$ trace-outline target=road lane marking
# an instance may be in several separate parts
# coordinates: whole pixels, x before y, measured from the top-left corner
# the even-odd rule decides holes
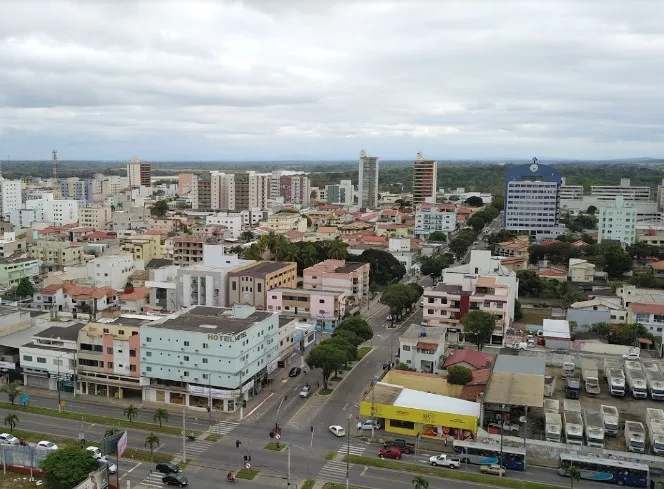
[[[363,470],[360,475],[360,476],[364,476],[368,469],[368,466],[365,466]]]
[[[244,416],[245,418],[250,416],[262,406],[266,403],[268,399],[274,395],[274,393],[272,393],[264,400],[252,410]]]
[[[140,461],[139,463],[127,471],[127,473],[130,473],[137,468],[143,464]]]
[[[342,409],[345,411],[346,410],[347,410],[349,403],[346,403]]]

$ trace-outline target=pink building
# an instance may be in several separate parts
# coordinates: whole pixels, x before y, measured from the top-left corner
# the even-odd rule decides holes
[[[185,195],[191,192],[193,184],[193,180],[194,174],[187,174],[181,173],[178,177],[178,195],[181,196]]]
[[[310,290],[293,288],[278,288],[267,291],[267,312],[279,312],[282,316],[310,318],[316,322],[316,329],[329,331],[333,330],[345,314],[346,293],[342,291],[334,291],[314,289]]]
[[[347,305],[350,312],[363,306],[368,306],[369,296],[369,279],[370,265],[366,263],[359,263],[328,259],[304,270],[303,275],[303,288],[330,291],[344,292],[348,296]]]

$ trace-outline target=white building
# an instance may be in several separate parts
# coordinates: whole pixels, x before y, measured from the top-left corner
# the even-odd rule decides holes
[[[135,188],[143,186],[146,187],[151,187],[151,164],[141,162],[137,159],[133,159],[130,163],[127,164],[127,172],[128,186],[131,188]]]
[[[412,242],[410,238],[389,238],[388,251],[406,268],[406,273],[410,273],[411,269],[412,269],[416,252],[411,250],[411,244]]]
[[[379,158],[367,155],[366,151],[362,150],[360,154],[359,163],[358,192],[358,204],[360,208],[374,209],[378,208],[379,165]]]
[[[354,204],[354,187],[351,180],[341,180],[339,185],[340,189],[340,203],[345,205],[350,206]]]
[[[637,210],[633,207],[626,205],[622,196],[617,196],[613,205],[600,207],[599,211],[598,232],[598,242],[609,241],[616,241],[626,245],[632,245],[636,240],[636,232]]]
[[[414,234],[418,237],[428,237],[431,233],[440,231],[449,234],[457,229],[457,214],[455,205],[446,205],[426,204],[426,203],[419,206],[415,214],[415,225]]]
[[[612,202],[619,196],[630,198],[636,201],[641,201],[648,202],[652,200],[650,195],[651,191],[649,186],[632,186],[631,183],[630,178],[621,178],[620,185],[616,186],[591,186],[591,196],[596,197],[601,201]]]
[[[126,253],[115,255],[104,255],[89,261],[84,265],[80,267],[66,267],[65,272],[74,278],[78,278],[91,284],[95,287],[109,287],[116,290],[123,289],[128,281],[129,277],[135,270],[133,256],[132,254]]]
[[[251,306],[235,304],[231,309],[197,306],[177,315],[140,327],[141,360],[140,365],[144,401],[206,409],[212,400],[212,409],[227,412],[234,412],[256,391],[271,372],[277,368],[279,314],[260,311]]]
[[[442,373],[445,353],[445,337],[447,328],[443,327],[429,326],[424,326],[412,324],[399,339],[399,362],[405,364],[410,368],[417,372],[432,373]]]
[[[210,215],[206,216],[206,226],[213,225],[217,225],[224,226],[229,232],[232,238],[239,238],[242,232],[243,219],[241,213],[220,212],[214,215]]]
[[[4,220],[9,220],[10,213],[13,211],[21,208],[22,203],[21,180],[6,180],[0,176],[0,216],[2,216]]]
[[[210,172],[210,193],[211,209],[216,210],[235,210],[235,182],[233,174],[215,171]],[[195,195],[198,196],[198,187],[196,186],[196,190]]]
[[[24,208],[20,209],[16,209],[10,213],[10,221],[15,225],[25,227],[30,227],[36,223],[46,223],[58,226],[62,226],[77,223],[79,219],[78,209],[80,203],[76,200],[56,200],[53,193],[44,193],[41,198],[26,200]]]

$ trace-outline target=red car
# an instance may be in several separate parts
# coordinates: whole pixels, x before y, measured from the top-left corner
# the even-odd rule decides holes
[[[402,451],[399,449],[395,447],[391,447],[383,449],[382,449],[378,452],[378,456],[381,458],[401,459],[402,455]]]

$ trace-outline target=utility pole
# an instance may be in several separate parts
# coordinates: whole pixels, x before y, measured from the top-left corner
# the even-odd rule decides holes
[[[291,455],[290,444],[287,448],[287,487],[290,488],[291,484]]]
[[[182,422],[182,435],[183,457],[183,462],[186,462],[186,422],[185,405],[185,401],[183,400]]]
[[[208,416],[209,426],[212,426],[212,405],[211,386],[211,375],[212,374],[208,373]]]
[[[348,415],[347,426],[347,452],[346,463],[346,489],[349,489],[349,478],[350,464],[349,460],[350,454],[350,437],[351,421],[352,415],[350,414]]]
[[[311,480],[311,455],[313,448],[314,427],[312,425],[310,428],[311,436],[310,445],[310,449],[308,455],[308,473],[307,480]]]
[[[58,407],[59,413],[61,410],[61,399],[60,378],[60,367],[61,357],[63,356],[58,356],[57,359],[57,382],[58,402]]]

